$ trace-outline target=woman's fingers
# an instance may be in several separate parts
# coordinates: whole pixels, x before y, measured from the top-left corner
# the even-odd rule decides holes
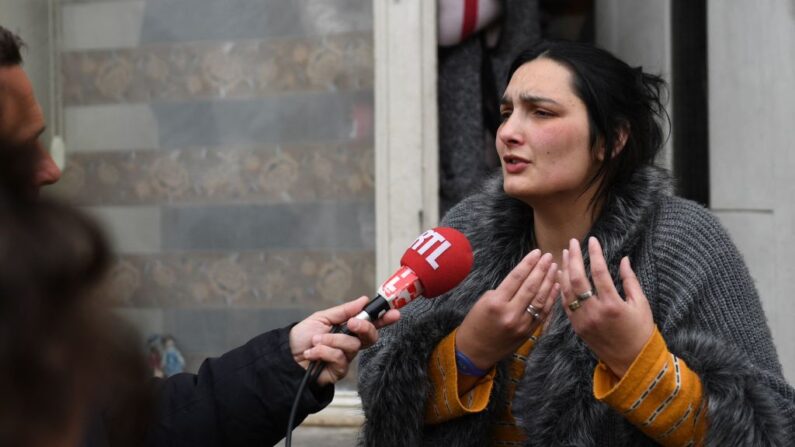
[[[557,299],[561,296],[561,287],[559,283],[555,282],[545,302],[544,308],[547,315],[549,315],[551,311],[552,307]]]
[[[620,275],[622,279],[625,294],[628,302],[632,303],[641,300],[647,300],[638,279],[632,268],[628,257],[624,257],[621,261],[619,269]]]
[[[545,321],[550,313],[553,301],[559,290],[559,285],[556,290],[557,282],[556,284],[557,264],[552,261],[546,269],[545,273],[538,290],[530,300],[529,304],[524,307],[524,312],[530,319],[530,333],[534,332],[537,327]],[[520,308],[517,312],[523,312]],[[517,299],[515,301],[519,302],[521,300]]]
[[[571,297],[567,297],[573,300],[578,295],[586,292],[592,289],[590,282],[586,274],[581,248],[579,242],[575,239],[571,239],[569,244],[568,257],[568,265],[569,279],[571,287]]]
[[[600,299],[607,300],[614,300],[621,301],[612,279],[600,245],[598,241],[595,237],[590,237],[588,241],[588,247],[589,251],[591,276],[596,289],[594,293],[598,293]]]
[[[545,280],[550,267],[553,261],[552,255],[548,253],[543,255],[517,291],[510,300],[510,307],[515,311],[520,312],[526,309],[533,301],[540,292]]]
[[[561,266],[556,275],[557,282],[560,288],[562,303],[564,305],[564,309],[568,312],[566,305],[570,302],[570,291],[571,287],[568,275],[568,254],[567,249],[564,249],[561,255]]]
[[[557,264],[553,262],[549,267],[535,298],[530,302],[536,307],[540,309],[545,306],[551,294],[551,290],[554,286],[556,282]]]
[[[560,295],[561,287],[557,280],[559,272],[557,268],[557,264],[552,264],[547,276],[552,282],[551,286],[545,294],[540,294],[538,299],[542,299],[541,305],[541,309],[542,318],[538,319],[538,321],[533,321],[535,331],[535,325],[542,324],[549,316],[551,314],[552,308],[555,302]]]
[[[535,249],[522,259],[518,265],[509,273],[495,290],[497,292],[507,300],[509,300],[515,295],[541,258],[541,250]]]

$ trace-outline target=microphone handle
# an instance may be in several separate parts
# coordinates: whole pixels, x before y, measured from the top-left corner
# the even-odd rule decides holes
[[[379,294],[372,298],[359,314],[353,318],[361,319],[368,321],[374,321],[378,319],[391,308],[390,302]],[[310,381],[315,383],[325,367],[325,362],[314,361],[310,363],[311,376]],[[347,322],[333,326],[330,332],[331,334],[341,333],[347,335],[353,335],[347,326]]]
[[[379,293],[371,299],[359,314],[355,316],[355,318],[367,321],[374,321],[380,318],[388,311],[392,308],[391,301],[388,300]]]

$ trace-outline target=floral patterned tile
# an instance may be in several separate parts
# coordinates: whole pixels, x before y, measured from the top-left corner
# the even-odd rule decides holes
[[[80,206],[117,206],[185,203],[197,204],[270,203],[289,203],[339,199],[350,200],[368,199],[374,197],[374,153],[371,146],[346,143],[333,145],[311,145],[284,147],[215,149],[196,149],[168,151],[92,152],[71,154],[60,182],[47,190]]]
[[[318,309],[332,306],[374,291],[374,252],[310,252],[292,251],[270,252],[252,252],[223,253],[203,252],[166,253],[150,255],[123,255],[115,262],[101,291],[116,306],[126,308],[142,307],[175,308],[223,308],[228,307],[259,308],[268,307]]]
[[[128,49],[67,52],[62,54],[63,93],[65,105],[78,105],[124,103],[148,103],[158,101],[178,101],[213,98],[251,98],[282,94],[288,92],[357,90],[372,89],[374,75],[372,34],[368,33],[352,33],[318,38],[160,44]]]

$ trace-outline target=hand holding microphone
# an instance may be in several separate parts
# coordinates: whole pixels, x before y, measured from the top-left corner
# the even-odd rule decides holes
[[[473,261],[473,255],[470,243],[462,233],[449,227],[438,227],[422,233],[406,251],[400,261],[401,267],[379,287],[377,294],[355,318],[368,321],[376,321],[391,309],[399,309],[419,297],[433,298],[447,292],[460,283],[470,272]],[[349,333],[345,327],[336,329],[338,332]]]
[[[451,228],[439,227],[424,232],[412,244],[401,259],[401,267],[381,285],[376,296],[365,304],[365,297],[334,308],[318,312],[294,326],[290,334],[290,345],[295,361],[308,369],[299,387],[288,422],[285,446],[290,447],[293,426],[301,394],[308,381],[315,381],[321,385],[335,383],[347,373],[348,366],[359,350],[373,344],[377,339],[376,328],[396,322],[399,316],[397,310],[420,296],[432,298],[451,290],[469,274],[473,261],[473,253],[469,242],[463,234]],[[310,349],[306,348],[308,340],[315,346]],[[339,325],[347,321],[347,325]]]
[[[294,360],[304,368],[308,368],[310,361],[321,361],[327,365],[317,379],[317,383],[322,386],[335,383],[343,378],[347,374],[350,363],[361,349],[365,349],[375,343],[378,338],[376,329],[393,323],[399,319],[399,312],[395,310],[388,311],[378,321],[372,322],[352,318],[360,313],[369,299],[365,296],[329,309],[316,312],[294,326],[290,332],[289,341]],[[349,335],[338,333],[329,333],[334,326],[348,321]]]
[[[470,243],[464,235],[455,229],[444,227],[437,227],[423,233],[414,241],[401,258],[401,267],[379,287],[377,295],[346,325],[334,325],[330,334],[322,336],[317,340],[335,340],[340,343],[346,335],[350,335],[357,329],[361,332],[363,327],[369,329],[367,322],[378,321],[378,327],[397,321],[397,316],[386,318],[389,313],[402,307],[421,296],[432,298],[447,292],[460,283],[470,272],[473,261],[473,255]],[[311,381],[317,381],[324,370],[325,365],[320,363],[311,365]],[[377,340],[377,335],[362,340],[366,343]],[[352,351],[354,356],[357,351]]]

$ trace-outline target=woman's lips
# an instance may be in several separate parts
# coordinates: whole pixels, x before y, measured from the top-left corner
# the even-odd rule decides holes
[[[530,165],[530,161],[519,157],[513,156],[504,156],[503,158],[505,171],[510,174],[517,174],[522,172]]]

